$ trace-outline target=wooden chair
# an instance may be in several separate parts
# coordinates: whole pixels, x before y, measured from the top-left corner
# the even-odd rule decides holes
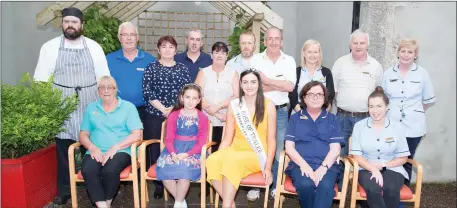
[[[148,186],[146,185],[147,180],[157,180],[156,168],[157,164],[152,165],[147,171],[146,166],[146,147],[153,143],[160,143],[160,151],[162,151],[165,146],[164,142],[166,135],[166,125],[167,119],[162,124],[161,136],[160,140],[147,140],[142,143],[139,149],[140,165],[141,196],[141,207],[147,207],[147,203],[149,202]],[[197,181],[190,181],[193,183],[200,183],[201,189],[201,206],[202,208],[206,207],[206,170],[205,166],[206,162],[206,151],[211,152],[210,147],[216,144],[215,142],[212,142],[212,126],[209,122],[208,128],[209,132],[208,137],[208,142],[202,147],[201,152],[201,156],[200,161],[201,165],[201,178]],[[168,192],[164,186],[164,197],[165,201],[168,201]],[[210,188],[210,203],[212,203],[213,192]]]
[[[269,191],[269,185],[265,185],[266,182],[263,176],[262,172],[258,172],[249,175],[241,180],[239,187],[240,186],[258,188],[263,188],[265,189],[264,206],[262,207],[267,208]],[[219,204],[219,195],[216,191],[215,202],[215,207],[217,208]],[[226,134],[225,133],[225,126],[224,126],[222,135]]]
[[[400,191],[400,202],[409,202],[414,203],[414,208],[420,208],[420,201],[422,185],[423,175],[423,169],[421,164],[416,161],[412,159],[408,159],[407,163],[410,163],[417,168],[417,172],[416,189],[414,194],[411,189],[407,185],[403,185]],[[347,157],[353,168],[352,186],[351,195],[351,202],[350,207],[355,208],[357,200],[366,200],[367,195],[363,187],[358,183],[358,179],[359,171],[360,167],[357,161],[351,155]]]
[[[281,194],[288,194],[297,195],[296,190],[289,176],[287,176],[284,172],[290,162],[290,158],[286,155],[284,149],[280,155],[279,165],[278,170],[278,175],[275,195],[274,206],[276,208],[279,206],[281,208],[283,207],[283,203],[285,199]],[[342,190],[340,192],[338,189],[338,185],[339,184],[335,183],[334,189],[336,193],[333,200],[339,200],[339,208],[344,208],[347,193],[349,177],[349,163],[347,159],[341,159],[339,156],[337,160],[341,160],[345,165],[343,180]]]
[[[143,141],[137,141],[131,145],[131,165],[124,169],[120,174],[120,181],[130,181],[133,183],[133,187],[134,207],[139,207],[140,205],[138,187],[138,178],[137,171],[138,167],[137,152],[137,148]],[[80,169],[76,174],[76,172],[74,155],[76,148],[81,147],[81,143],[77,142],[70,146],[68,150],[69,160],[70,185],[71,194],[72,206],[74,208],[78,207],[77,200],[76,182],[84,182],[82,174]]]
[[[417,172],[416,187],[415,193],[413,193],[411,189],[407,186],[403,185],[400,191],[400,202],[410,202],[414,203],[414,208],[420,208],[420,201],[422,185],[423,175],[423,168],[421,164],[416,161],[412,159],[408,159],[407,162],[412,164],[413,166],[417,168]],[[353,170],[351,176],[352,180],[351,195],[351,199],[350,208],[355,208],[357,200],[366,200],[367,195],[364,189],[358,182],[358,176],[360,167],[358,163],[351,154],[346,157],[351,164]],[[348,146],[351,141],[351,136],[348,141]]]

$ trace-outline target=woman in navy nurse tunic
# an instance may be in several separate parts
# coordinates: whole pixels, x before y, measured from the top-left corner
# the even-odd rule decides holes
[[[291,178],[298,195],[301,208],[330,208],[335,194],[334,188],[340,168],[335,163],[340,153],[341,145],[344,141],[339,122],[334,114],[330,113],[326,110],[328,103],[328,93],[323,84],[317,81],[311,81],[304,86],[300,93],[303,109],[291,116],[286,133],[285,140],[285,150],[291,161],[284,172]]]

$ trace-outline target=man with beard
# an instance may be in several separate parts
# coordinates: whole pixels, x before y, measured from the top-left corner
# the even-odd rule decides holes
[[[288,115],[289,99],[288,94],[293,91],[296,81],[296,63],[293,57],[284,53],[281,49],[283,44],[283,35],[281,30],[276,27],[272,27],[266,30],[264,42],[266,47],[265,51],[254,55],[251,62],[251,67],[260,71],[262,85],[265,97],[272,101],[275,104],[277,113],[276,122],[276,147],[275,158],[272,169],[273,175],[273,181],[270,195],[274,197],[279,161],[280,152],[284,150],[284,139],[288,122]],[[248,194],[248,198],[255,195]],[[258,198],[259,193],[254,196]]]
[[[50,77],[54,74],[53,86],[62,91],[63,98],[76,94],[79,99],[78,107],[65,122],[63,127],[65,130],[56,135],[57,166],[58,170],[57,175],[58,196],[54,199],[53,203],[59,205],[66,204],[70,196],[68,153],[69,146],[79,140],[80,125],[87,104],[97,100],[97,80],[104,75],[110,75],[105,55],[101,46],[94,41],[86,37],[82,36],[83,28],[83,13],[77,8],[70,7],[62,10],[62,25],[63,35],[48,41],[41,48],[37,65],[35,70],[34,77],[35,81],[40,81],[47,82]]]
[[[255,42],[256,40],[254,34],[250,31],[246,31],[242,32],[239,38],[239,45],[241,53],[227,62],[227,66],[234,69],[235,70],[240,74],[246,69],[250,68],[251,63],[250,62],[253,55],[256,47]]]
[[[198,73],[200,69],[207,67],[212,64],[212,59],[210,55],[201,51],[201,47],[203,46],[203,41],[202,34],[200,30],[193,30],[188,31],[188,35],[184,42],[187,44],[187,48],[185,52],[175,55],[174,59],[176,62],[180,62],[186,65],[190,72],[191,77],[191,81],[194,82]]]

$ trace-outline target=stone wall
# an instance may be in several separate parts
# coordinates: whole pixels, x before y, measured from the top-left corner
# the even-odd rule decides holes
[[[424,181],[455,181],[456,159],[456,96],[455,92],[456,88],[456,2],[361,2],[360,27],[368,32],[370,36],[370,42],[369,53],[379,61],[385,69],[394,65],[397,60],[396,47],[401,39],[408,37],[418,40],[419,48],[418,64],[427,70],[431,78],[437,100],[436,105],[427,111],[427,134],[417,149],[415,158],[424,165]]]

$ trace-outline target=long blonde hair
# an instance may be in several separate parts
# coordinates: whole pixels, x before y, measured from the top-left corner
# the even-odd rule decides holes
[[[315,44],[319,47],[319,51],[320,57],[318,61],[317,62],[317,68],[320,68],[322,66],[323,56],[321,47],[320,43],[316,40],[312,39],[306,40],[302,48],[301,53],[301,66],[304,67],[305,67],[306,61],[304,57],[305,55],[305,50],[312,45]]]

